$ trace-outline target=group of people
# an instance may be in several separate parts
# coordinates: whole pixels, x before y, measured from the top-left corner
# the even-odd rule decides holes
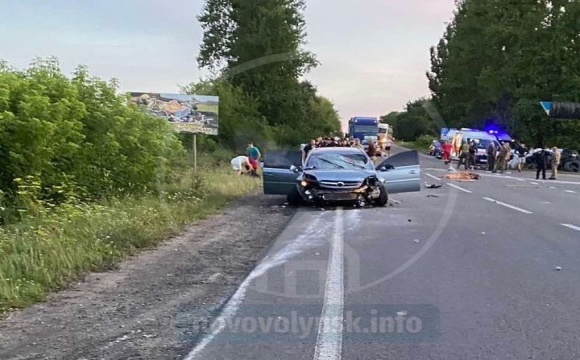
[[[255,177],[260,177],[259,172],[260,165],[260,161],[262,156],[260,151],[252,142],[248,142],[246,150],[246,155],[238,156],[231,160],[231,165],[234,170],[238,175],[242,175],[246,174]]]
[[[497,143],[490,141],[486,150],[487,158],[487,170],[497,174],[497,172],[504,173],[507,169],[511,159],[516,169],[521,172],[528,156],[530,150],[523,144],[515,144],[513,153],[509,142],[504,142],[498,147]],[[537,151],[530,157],[536,165],[536,179],[539,179],[540,173],[545,181],[548,163],[550,163],[552,172],[550,179],[555,181],[561,158],[561,153],[557,147],[553,147],[550,152],[547,147],[540,147],[541,151]],[[464,140],[458,154],[459,159],[458,168],[463,164],[466,170],[474,168],[477,162],[477,154],[479,145],[474,141],[468,142]],[[451,155],[453,148],[451,142],[445,141],[442,145],[438,141],[434,141],[429,150],[433,153],[442,152],[442,156],[446,164],[451,163]]]
[[[338,137],[320,137],[316,139],[311,139],[309,143],[302,148],[302,162],[304,163],[309,153],[315,148],[332,147],[347,147],[358,148],[367,153],[370,158],[374,160],[377,156],[390,156],[392,141],[384,135],[377,140],[367,140],[368,143],[366,149],[359,138],[349,137],[340,138]]]

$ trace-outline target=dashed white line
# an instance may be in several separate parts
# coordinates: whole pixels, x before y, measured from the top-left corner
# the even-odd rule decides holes
[[[426,173],[425,175],[433,179],[437,180],[441,180],[441,179],[433,175]]]
[[[580,231],[580,227],[578,226],[577,226],[570,224],[561,224],[562,226],[575,230]]]
[[[314,360],[340,360],[342,355],[344,296],[344,266],[343,259],[344,235],[343,231],[344,225],[343,211],[339,208],[336,213],[333,238],[332,236],[331,252],[328,264],[326,279],[324,300],[321,317],[319,323],[317,340],[315,349]]]
[[[539,183],[535,182],[530,182],[530,184],[535,185],[539,185]]]
[[[491,198],[485,197],[483,197],[483,199],[497,204],[514,210],[527,214],[533,214],[533,212],[527,210],[508,204],[501,202]]]
[[[450,183],[448,183],[449,186],[461,191],[465,192],[466,193],[473,193],[472,191],[465,189],[457,185]]]
[[[570,193],[575,194],[578,192],[570,190],[565,190],[566,193]]]

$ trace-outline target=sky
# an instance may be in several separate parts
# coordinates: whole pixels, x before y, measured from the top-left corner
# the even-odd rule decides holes
[[[36,57],[56,56],[60,61],[62,70],[69,75],[79,64],[88,65],[91,74],[107,79],[119,78],[122,91],[178,92],[180,85],[185,85],[208,74],[198,68],[196,58],[203,33],[197,19],[204,0],[0,0],[0,58],[18,68],[25,68]],[[429,68],[429,47],[437,44],[453,14],[454,0],[306,0],[307,50],[314,52],[321,64],[305,77],[318,88],[320,93],[333,101],[344,123],[352,116],[378,116],[401,110],[407,102],[429,94],[425,73]]]

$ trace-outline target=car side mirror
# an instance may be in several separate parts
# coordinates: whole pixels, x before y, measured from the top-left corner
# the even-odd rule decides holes
[[[384,172],[395,169],[395,167],[393,165],[387,164],[382,166],[377,169],[382,172]]]

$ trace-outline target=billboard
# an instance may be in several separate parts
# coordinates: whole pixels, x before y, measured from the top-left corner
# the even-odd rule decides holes
[[[131,101],[144,110],[152,114],[163,118],[175,126],[177,131],[213,135],[218,135],[219,123],[219,97],[215,96],[157,93],[156,93],[130,92]]]

